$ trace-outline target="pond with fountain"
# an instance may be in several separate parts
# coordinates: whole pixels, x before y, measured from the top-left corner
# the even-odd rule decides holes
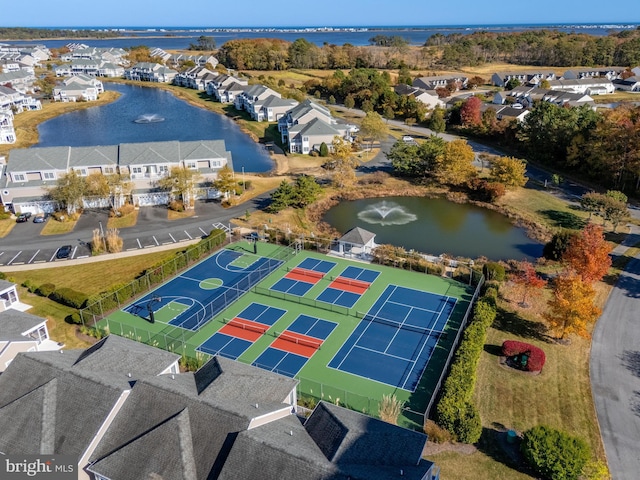
[[[460,257],[477,258],[484,256],[492,260],[525,259],[534,259],[541,256],[543,245],[527,237],[525,230],[514,226],[504,215],[470,204],[460,204],[439,198],[413,197],[391,197],[387,198],[372,198],[341,202],[327,211],[323,217],[324,221],[343,233],[356,225],[376,234],[376,244],[390,244],[432,255],[447,254]]]
[[[71,112],[42,123],[39,127],[39,142],[36,147],[113,145],[123,143],[151,142],[162,141],[224,140],[227,150],[231,151],[235,170],[251,172],[265,172],[271,170],[273,162],[263,145],[257,143],[240,129],[234,121],[222,115],[191,105],[162,89],[110,83],[105,83],[105,89],[119,92],[120,96],[116,101],[109,104]]]

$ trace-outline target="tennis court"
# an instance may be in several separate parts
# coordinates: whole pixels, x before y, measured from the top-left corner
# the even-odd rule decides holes
[[[337,263],[310,258],[306,258],[293,268],[289,268],[287,274],[271,287],[272,290],[292,295],[303,296],[331,270]]]
[[[277,322],[288,311],[257,303],[252,303],[231,320],[225,320],[225,325],[195,350],[212,355],[219,354],[229,358],[236,359],[243,353],[256,341],[267,332],[269,328]]]
[[[360,298],[369,288],[379,275],[380,273],[372,270],[353,266],[349,266],[333,279],[329,285],[316,299],[320,301],[349,308],[353,307]]]
[[[290,326],[283,332],[277,335],[275,339],[253,363],[253,365],[291,377],[295,376],[322,345],[336,327],[337,323],[303,314],[298,316]]]
[[[200,328],[282,264],[281,260],[225,249],[206,259],[125,308],[124,311],[152,322],[156,321],[189,330],[194,331]]]
[[[433,354],[440,338],[443,334],[449,318],[456,304],[455,298],[394,285],[389,285],[362,319],[348,339],[329,363],[329,367],[376,381],[411,392],[415,391],[422,374]]]

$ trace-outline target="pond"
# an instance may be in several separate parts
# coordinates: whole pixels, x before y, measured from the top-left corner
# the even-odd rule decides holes
[[[118,100],[109,104],[81,110],[62,115],[42,123],[39,127],[39,147],[64,146],[87,146],[176,140],[181,141],[206,140],[224,140],[228,151],[232,153],[234,167],[235,171],[260,172],[269,171],[273,166],[273,162],[263,145],[257,143],[240,129],[234,121],[226,117],[189,104],[162,89],[109,83],[105,83],[105,89],[117,91],[121,94]]]
[[[389,197],[387,198],[374,198],[351,201],[343,201],[326,212],[322,219],[343,233],[357,226],[376,234],[375,243],[380,244],[391,244],[437,256],[441,254],[472,258],[484,256],[492,260],[525,259],[531,260],[541,256],[543,245],[527,237],[524,229],[516,227],[504,216],[496,212],[468,204],[458,204],[442,199],[433,199],[421,197]]]

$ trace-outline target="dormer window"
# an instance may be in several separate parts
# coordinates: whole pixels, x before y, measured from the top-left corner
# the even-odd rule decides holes
[[[43,180],[54,180],[55,178],[55,174],[52,172],[43,172]]]
[[[13,174],[13,178],[15,182],[24,182],[26,179],[25,175],[23,174]]]

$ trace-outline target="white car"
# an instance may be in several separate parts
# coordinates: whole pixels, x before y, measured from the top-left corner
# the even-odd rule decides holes
[[[408,143],[414,143],[415,141],[413,137],[409,136],[403,136],[402,139],[403,142]]]

